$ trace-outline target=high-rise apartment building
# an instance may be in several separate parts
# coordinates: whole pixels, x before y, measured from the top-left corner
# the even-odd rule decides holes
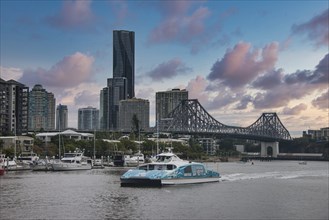
[[[135,34],[133,31],[119,30],[114,30],[113,33],[113,78],[120,77],[125,77],[127,80],[127,95],[129,99],[135,97],[134,85],[135,77]]]
[[[28,125],[29,130],[33,131],[43,129],[48,131],[50,130],[54,130],[55,128],[55,101],[54,94],[46,91],[42,86],[38,84],[33,87],[29,94],[29,127]]]
[[[28,132],[28,113],[29,91],[29,87],[26,86],[16,81],[12,80],[6,81],[0,78],[0,134],[13,134],[20,135]]]
[[[78,130],[89,130],[87,131],[95,130],[99,128],[99,110],[90,106],[86,108],[79,108],[78,111]]]
[[[59,104],[56,109],[56,130],[62,131],[68,128],[68,109],[66,105],[63,105]]]
[[[156,122],[161,119],[166,118],[169,113],[180,104],[182,100],[187,100],[188,98],[188,91],[184,89],[185,90],[175,89],[170,90],[172,91],[167,91],[157,92],[156,95]]]
[[[145,130],[144,131],[149,129],[149,102],[148,100],[140,99],[133,98],[133,99],[122,100],[120,101],[119,110],[119,130],[122,131],[129,132],[133,130],[134,128],[133,119],[134,115],[136,115],[139,123],[139,129]]]

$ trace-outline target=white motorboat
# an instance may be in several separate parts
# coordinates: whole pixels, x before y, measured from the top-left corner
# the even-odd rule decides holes
[[[138,166],[134,169],[129,170],[121,176],[121,186],[155,186],[157,187],[166,185],[187,184],[200,183],[219,182],[220,174],[214,171],[206,169],[205,164],[182,160],[176,155],[170,152],[166,153],[162,153],[156,156],[156,161]]]
[[[93,163],[92,169],[103,169],[104,168],[103,161],[102,159],[95,159]]]
[[[48,159],[48,158],[44,159],[40,159],[34,162],[32,166],[32,171],[50,171],[54,168],[52,168],[52,164]]]
[[[125,155],[124,162],[125,166],[132,167],[138,166],[139,165],[145,163],[145,161],[144,154],[142,154],[139,150],[139,152],[133,155],[129,156],[130,155]]]
[[[59,161],[61,162],[53,163],[52,166],[53,171],[65,171],[84,170],[90,170],[92,167],[92,162],[91,158],[87,157],[85,157],[81,151],[77,150],[75,152],[71,153],[64,153],[64,157]]]

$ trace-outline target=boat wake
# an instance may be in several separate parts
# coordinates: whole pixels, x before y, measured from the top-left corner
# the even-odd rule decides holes
[[[294,171],[274,172],[254,173],[237,173],[222,175],[220,181],[239,181],[245,180],[266,179],[291,179],[309,177],[329,177],[328,171],[326,170],[319,170],[317,171]]]

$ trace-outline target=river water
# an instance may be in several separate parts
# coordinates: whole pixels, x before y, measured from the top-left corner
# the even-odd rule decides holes
[[[329,166],[328,162],[316,162],[310,161],[305,165],[301,165],[296,161],[276,161],[266,162],[254,161],[254,166],[249,163],[208,163],[207,167],[219,171],[222,176],[220,183],[214,183],[156,188],[134,188],[120,187],[120,175],[125,172],[127,168],[107,168],[100,170],[77,171],[71,172],[34,172],[30,171],[14,172],[9,172],[0,177],[0,219],[231,219],[283,219],[328,219],[328,192]]]

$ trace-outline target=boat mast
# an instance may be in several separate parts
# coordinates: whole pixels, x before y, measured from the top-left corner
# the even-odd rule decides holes
[[[16,136],[16,125],[17,127],[16,120],[16,116],[15,118],[15,123],[14,132],[15,138],[14,139],[15,143],[13,144],[15,144],[14,153],[14,160],[16,160],[16,149],[17,145]]]
[[[61,153],[60,148],[60,135],[61,137],[60,132],[60,111],[58,114],[58,130],[59,134],[58,132],[59,138],[59,145],[58,143],[59,147],[59,155],[58,153],[59,157],[59,161],[61,159],[61,155],[60,151]]]
[[[94,128],[94,150],[93,148],[94,152],[94,162],[96,158],[95,155],[95,141],[96,133]]]
[[[157,127],[157,149],[156,154],[159,154],[159,118],[158,116]]]

